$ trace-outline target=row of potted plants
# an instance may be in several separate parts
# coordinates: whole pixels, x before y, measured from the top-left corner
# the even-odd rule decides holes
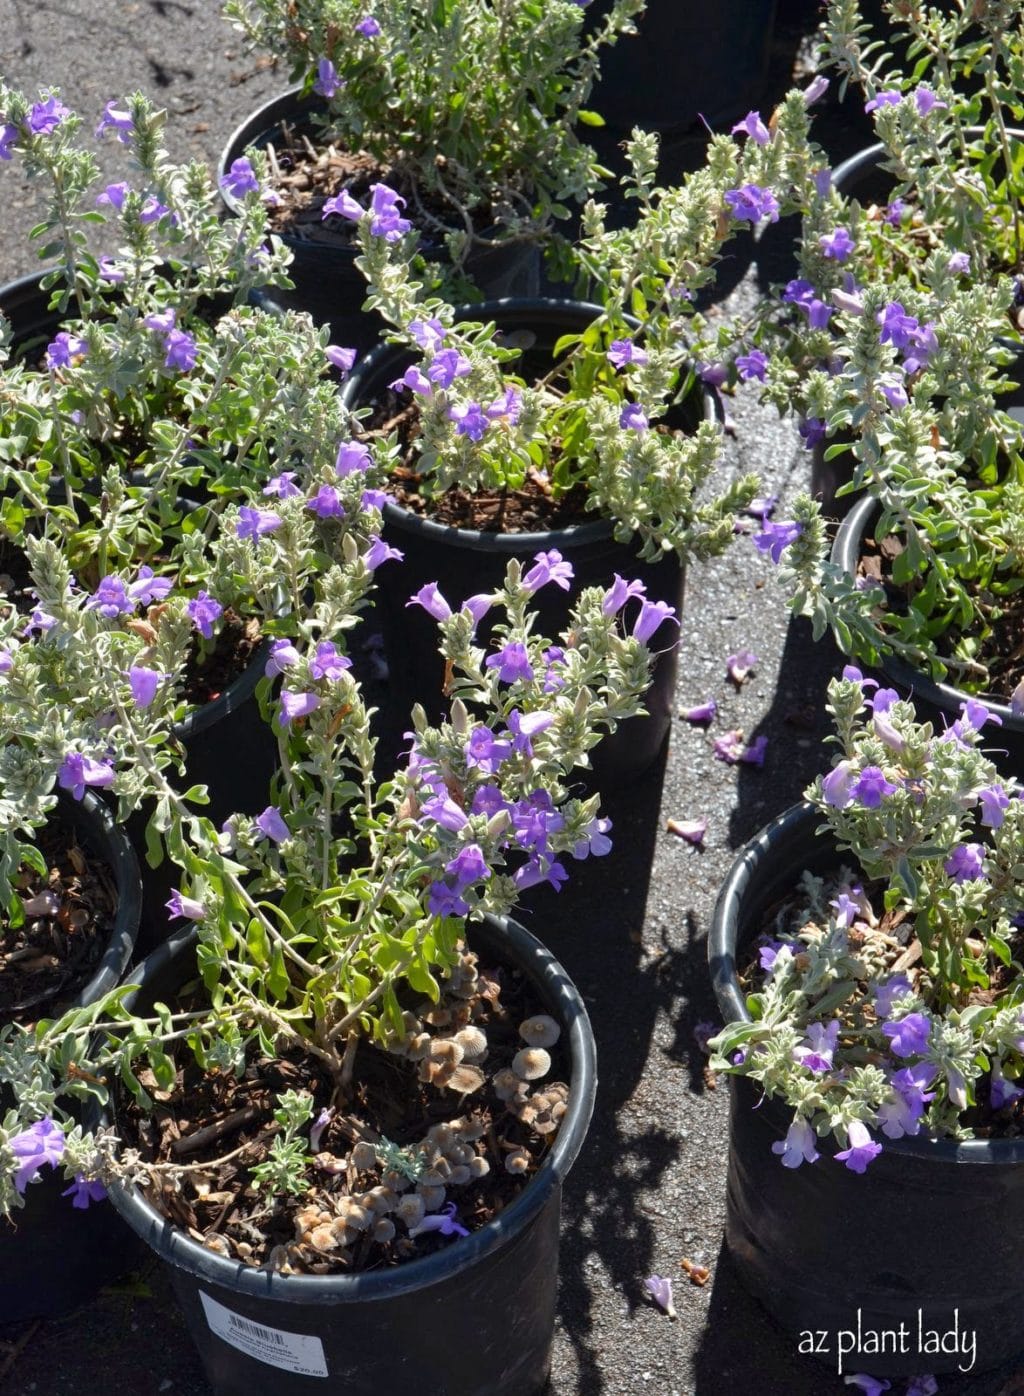
[[[864,1171],[901,1190],[962,1155],[1013,1174],[1020,1022],[1016,983],[1016,785],[978,751],[993,669],[983,641],[1012,631],[1018,426],[997,409],[1016,272],[1006,69],[1022,34],[977,5],[942,23],[890,6],[935,67],[900,78],[866,63],[857,7],[835,0],[822,31],[832,63],[858,79],[898,162],[888,208],[871,210],[834,182],[808,128],[821,81],[710,142],[705,167],[669,190],[656,186],[657,140],[634,132],[622,191],[639,206],[634,228],[612,231],[600,203],[585,204],[575,261],[597,304],[453,305],[424,266],[401,193],[377,178],[366,202],[332,184],[330,213],[352,229],[352,257],[390,342],[365,361],[263,294],[287,261],[266,223],[274,153],[235,156],[220,177],[236,216],[219,223],[205,171],[172,168],[159,146],[159,119],[140,96],[103,116],[138,164],[138,186],[107,186],[98,201],[124,242],[104,258],[90,251],[94,173],[59,95],[0,92],[5,148],[52,181],[53,333],[8,364],[4,530],[28,535],[3,622],[8,934],[51,934],[55,911],[29,873],[49,874],[37,846],[59,786],[80,802],[88,786],[112,792],[122,821],[147,800],[149,857],[171,856],[171,910],[192,923],[111,995],[48,1020],[24,1003],[3,1029],[3,1208],[17,1208],[44,1165],[63,1164],[77,1207],[106,1184],[134,1228],[171,1261],[217,1391],[250,1387],[269,1363],[298,1382],[342,1371],[368,1322],[374,1359],[352,1382],[439,1383],[452,1364],[442,1318],[465,1287],[495,1295],[493,1340],[460,1355],[459,1390],[532,1390],[547,1370],[559,1182],[581,1143],[595,1083],[585,1012],[558,967],[508,916],[523,890],[610,846],[596,798],[573,795],[604,732],[641,721],[651,746],[612,758],[612,779],[654,758],[668,725],[674,673],[662,656],[681,600],[682,563],[721,552],[746,508],[762,517],[756,540],[806,611],[863,662],[894,655],[959,677],[951,726],[920,725],[899,694],[852,666],[829,693],[843,755],[811,793],[834,838],[812,841],[807,810],[746,854],[723,893],[712,941],[724,1017],[714,1065],[783,1098],[795,1114],[745,1114],[749,1086],[736,1086],[728,1238],[749,1283],[794,1329],[837,1329],[862,1300],[883,1325],[909,1305],[942,1320],[960,1294],[922,1261],[910,1278],[888,1266],[823,1280],[830,1225],[801,1192],[823,1139],[835,1136],[845,1187]],[[714,487],[720,433],[707,384],[759,380],[768,403],[801,413],[804,444],[844,432],[879,550],[830,563],[822,509],[807,497],[779,522],[751,476]],[[248,621],[269,766],[246,806],[230,768],[199,784],[183,772],[182,722],[225,616]],[[692,306],[728,236],[801,212],[801,272],[744,332],[714,332]],[[377,604],[413,730],[381,780],[372,720],[343,642],[381,569]],[[364,67],[342,75],[315,12],[299,23],[297,65],[326,101],[370,88],[374,16],[345,55]],[[990,200],[945,198],[950,151],[968,151],[983,99],[1007,167],[983,158],[975,175]],[[1020,1347],[1012,1267],[974,1323],[993,1362]],[[842,1215],[892,1231],[885,1196],[843,1194]],[[536,1274],[536,1297],[508,1329],[510,1274]],[[441,543],[473,554],[465,578],[430,550]],[[636,718],[655,666],[654,718]],[[863,874],[837,867],[836,848],[854,852]],[[962,88],[980,64],[985,95]],[[325,1302],[348,1316],[323,1329]]]

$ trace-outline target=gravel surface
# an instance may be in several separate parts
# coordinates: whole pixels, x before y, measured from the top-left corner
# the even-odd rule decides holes
[[[717,1017],[706,968],[705,938],[716,891],[738,848],[767,820],[793,802],[826,760],[821,699],[838,659],[829,644],[814,646],[805,628],[791,623],[763,559],[742,538],[723,560],[691,570],[681,631],[678,707],[716,697],[720,715],[710,733],[677,720],[665,761],[647,779],[607,800],[617,846],[611,858],[581,866],[569,890],[537,895],[522,918],[553,948],[587,998],[598,1041],[601,1077],[595,1123],[565,1193],[559,1322],[555,1341],[551,1396],[831,1396],[845,1389],[832,1370],[806,1361],[742,1291],[722,1244],[727,1137],[727,1091],[708,1082],[695,1029]],[[283,85],[286,76],[261,68],[218,16],[215,0],[8,0],[0,9],[0,64],[9,81],[23,89],[57,83],[69,104],[93,121],[107,100],[138,86],[166,104],[171,153],[216,159],[229,134],[246,113]],[[45,1325],[0,1328],[0,1390],[13,1395],[68,1396],[209,1396],[209,1389],[162,1271],[152,1264],[75,1315]],[[729,405],[733,423],[723,470],[761,470],[766,490],[788,496],[807,485],[808,459],[794,431],[744,392]],[[721,271],[728,297],[719,313],[743,314],[762,284],[785,279],[788,228],[780,224],[759,245],[740,250]],[[34,189],[19,180],[16,165],[0,167],[0,281],[36,266],[24,235],[40,213]],[[783,0],[772,85],[783,91],[816,16],[812,0]],[[724,765],[712,756],[713,736],[734,726],[769,739],[764,768]],[[1011,1370],[940,1382],[942,1396],[995,1396],[1023,1390]],[[863,143],[864,127],[833,106],[820,119],[830,150],[839,155]],[[654,1273],[673,1278],[678,1321],[673,1323],[644,1297],[643,1278]],[[726,656],[746,646],[761,657],[751,677],[737,692],[725,679]],[[707,817],[706,846],[697,850],[665,831],[666,818]],[[125,177],[119,145],[111,139],[99,151],[109,178]],[[711,1280],[703,1289],[686,1282],[682,1259],[710,1267]]]

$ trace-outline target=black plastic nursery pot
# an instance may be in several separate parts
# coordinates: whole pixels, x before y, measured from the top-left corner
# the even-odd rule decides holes
[[[259,294],[263,300],[287,309],[308,312],[318,325],[330,324],[333,342],[364,352],[380,341],[386,325],[377,314],[362,311],[368,295],[367,282],[355,263],[360,250],[356,244],[345,245],[330,237],[321,239],[299,232],[280,235],[294,256],[288,273],[295,286],[291,291],[273,288]],[[217,170],[220,177],[251,147],[279,149],[286,126],[311,132],[313,116],[326,111],[325,99],[303,93],[298,85],[268,101],[242,123],[230,137]],[[476,248],[467,259],[464,272],[486,298],[532,293],[539,285],[540,259],[536,244],[508,241],[495,236],[492,246]],[[429,261],[448,260],[444,244],[424,237],[420,245],[421,254]],[[240,203],[220,185],[223,199],[230,212],[237,212]]]
[[[856,1175],[827,1155],[825,1140],[817,1162],[788,1170],[770,1148],[785,1136],[793,1111],[761,1094],[756,1082],[731,1079],[726,1241],[744,1285],[792,1337],[794,1351],[810,1352],[842,1374],[867,1371],[879,1376],[985,1370],[1002,1364],[1024,1348],[1024,1278],[1018,1239],[1024,1220],[1024,1138],[956,1141],[911,1137],[888,1141],[863,1175]],[[750,1019],[737,970],[759,933],[770,931],[775,904],[795,888],[803,869],[820,875],[844,864],[830,837],[815,834],[822,817],[808,803],[793,807],[763,829],[737,856],[720,894],[709,933],[709,966],[724,1022]]]
[[[86,1210],[72,1208],[72,1198],[62,1195],[68,1186],[61,1169],[42,1168],[41,1177],[26,1188],[24,1206],[8,1221],[0,1220],[0,1321],[5,1323],[55,1317],[70,1311],[136,1264],[143,1253],[138,1241],[106,1201],[94,1203]],[[40,1006],[39,1016],[54,1016],[58,1011],[93,1004],[118,984],[133,953],[139,926],[141,895],[138,864],[131,845],[104,803],[88,790],[80,804],[60,795],[58,809],[62,816],[69,818],[83,847],[111,870],[117,894],[117,909],[105,952],[89,982],[72,998]],[[8,1103],[0,1098],[0,1116]]]
[[[563,969],[538,940],[512,920],[493,918],[470,929],[472,948],[522,971],[547,1012],[561,1024],[571,1059],[569,1107],[551,1149],[530,1184],[486,1226],[433,1255],[396,1267],[338,1276],[288,1276],[246,1266],[211,1252],[160,1216],[138,1190],[112,1189],[113,1204],[148,1246],[170,1267],[172,1281],[215,1396],[245,1396],[272,1391],[275,1396],[533,1396],[544,1388],[548,1373],[555,1312],[561,1188],[587,1134],[596,1088],[595,1046],[584,1003]],[[133,978],[144,996],[163,995],[194,973],[194,932],[182,932],[148,959]]]
[[[901,695],[914,703],[919,719],[931,721],[939,732],[960,715],[962,705],[969,695],[947,683],[934,680],[894,654],[884,654],[875,674],[879,681],[896,689]],[[1001,722],[1001,726],[989,725],[984,728],[984,744],[987,754],[1007,775],[1024,775],[1024,717],[1015,714],[1007,703],[987,695],[970,695],[976,698]],[[878,503],[869,495],[859,499],[842,524],[834,542],[831,559],[852,577],[857,576],[865,536],[873,526],[878,514]]]
[[[41,353],[59,328],[63,317],[59,311],[49,309],[49,293],[40,288],[41,273],[30,273],[0,287],[0,313],[10,322],[12,343],[19,359],[29,357],[35,347]]]
[[[421,607],[406,604],[425,583],[436,582],[453,608],[471,596],[502,586],[508,562],[515,557],[526,570],[540,551],[558,550],[573,566],[574,576],[569,593],[550,584],[536,593],[532,606],[538,615],[534,631],[554,641],[567,627],[572,601],[585,586],[610,586],[616,574],[644,581],[649,599],[665,601],[681,611],[685,571],[674,553],[651,563],[640,559],[635,546],[615,540],[610,523],[600,518],[569,527],[530,533],[487,532],[443,525],[390,501],[384,506],[384,538],[404,553],[404,561],[381,568],[377,575],[376,613],[384,636],[393,700],[404,718],[413,702],[420,702],[434,721],[447,712],[437,624]],[[666,620],[648,643],[657,656],[651,685],[644,699],[647,715],[628,720],[597,746],[591,756],[596,781],[609,786],[638,777],[656,761],[670,730],[675,686],[678,626]],[[509,299],[460,308],[458,318],[495,322],[504,333],[533,335],[533,348],[547,354],[562,335],[580,331],[601,313],[598,307],[583,303],[539,298],[530,300]],[[403,347],[383,345],[355,370],[343,389],[343,401],[352,409],[372,403],[414,358]],[[706,392],[690,410],[691,424],[716,418],[715,400]]]

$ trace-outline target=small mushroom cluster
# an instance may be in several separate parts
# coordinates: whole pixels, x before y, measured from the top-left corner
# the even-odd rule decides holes
[[[557,1043],[561,1030],[556,1021],[548,1015],[536,1015],[522,1022],[519,1029],[520,1036],[526,1045],[515,1054],[511,1066],[495,1074],[493,1085],[498,1096],[523,1125],[542,1135],[555,1133],[568,1106],[568,1086],[561,1082],[550,1082],[542,1089],[531,1093],[530,1084],[545,1077],[551,1069],[551,1058],[548,1049]],[[513,1174],[526,1172],[532,1160],[527,1150],[520,1146],[510,1151],[505,1158],[505,1169]]]

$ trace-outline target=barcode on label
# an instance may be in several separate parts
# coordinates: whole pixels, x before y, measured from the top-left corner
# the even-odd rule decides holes
[[[230,1317],[230,1323],[232,1327],[265,1342],[273,1343],[280,1347],[287,1346],[282,1332],[264,1328],[231,1312]]]

